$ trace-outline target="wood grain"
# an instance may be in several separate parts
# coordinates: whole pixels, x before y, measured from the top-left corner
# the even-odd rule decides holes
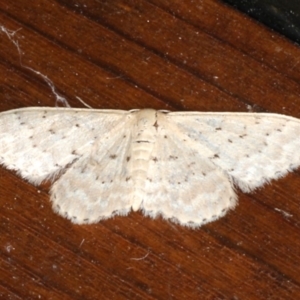
[[[299,93],[300,71],[299,63],[300,51],[299,47],[242,14],[216,0],[189,1],[171,0],[124,0],[106,1],[86,0],[66,1],[38,0],[28,3],[23,0],[9,1],[0,0],[0,96],[0,111],[21,107],[61,105],[41,75],[47,76],[53,83],[58,93],[65,98],[72,107],[83,107],[77,96],[94,108],[129,109],[151,107],[157,109],[209,111],[262,111],[281,113],[300,118],[300,97]],[[139,212],[86,226],[75,225],[53,213],[48,195],[49,183],[34,188],[15,174],[0,167],[0,299],[297,299],[300,295],[300,181],[299,170],[251,194],[239,194],[239,206],[220,220],[196,230],[187,229],[159,219],[153,220],[144,216]],[[3,30],[17,31],[8,37]]]

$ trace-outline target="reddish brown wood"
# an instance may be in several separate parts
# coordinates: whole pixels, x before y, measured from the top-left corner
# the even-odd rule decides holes
[[[300,55],[299,47],[245,16],[216,0],[188,1],[148,0],[98,1],[86,0],[66,1],[36,0],[29,3],[22,0],[8,1],[0,0],[0,26],[16,32],[12,38],[20,44],[21,60],[16,45],[0,30],[0,111],[27,106],[56,106],[55,96],[41,76],[26,67],[36,70],[51,79],[58,92],[66,98],[72,107],[82,107],[79,97],[94,108],[126,109],[152,107],[157,109],[215,111],[269,111],[300,117],[300,101],[299,92],[300,70],[298,62]],[[299,170],[249,195],[239,193],[239,206],[220,220],[196,230],[187,229],[162,220],[143,217],[141,213],[132,213],[127,217],[119,217],[88,226],[74,225],[53,213],[48,195],[49,183],[35,188],[13,173],[0,167],[0,298],[7,299],[297,299],[300,295],[300,181]]]

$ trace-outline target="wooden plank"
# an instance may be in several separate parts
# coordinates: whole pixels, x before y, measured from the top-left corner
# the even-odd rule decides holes
[[[157,109],[209,111],[261,111],[281,113],[300,118],[300,104],[299,89],[300,71],[298,60],[300,53],[299,47],[235,10],[216,0],[191,1],[137,0],[96,1],[92,0],[62,1],[37,0],[29,4],[23,0],[11,1],[0,0],[0,98],[0,111],[27,106],[62,106],[43,77],[50,79],[57,92],[73,107],[83,107],[77,96],[94,108],[129,109],[151,107]],[[238,193],[239,207],[220,220],[193,231],[160,219],[153,220],[143,216],[140,212],[132,213],[127,217],[116,217],[93,225],[77,226],[53,213],[48,195],[49,183],[34,187],[21,179],[13,172],[0,168],[0,297],[7,299],[231,299],[296,299],[300,292],[300,205],[300,183],[299,170],[251,194]]]

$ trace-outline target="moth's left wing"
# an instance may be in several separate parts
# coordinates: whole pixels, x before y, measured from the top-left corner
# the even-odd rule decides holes
[[[16,170],[22,177],[35,184],[39,184],[44,180],[55,176],[59,171],[85,154],[91,151],[96,139],[100,138],[105,144],[105,137],[114,134],[124,126],[130,113],[129,111],[110,110],[76,109],[64,108],[30,107],[31,108],[17,109],[0,113],[0,163],[9,169]]]

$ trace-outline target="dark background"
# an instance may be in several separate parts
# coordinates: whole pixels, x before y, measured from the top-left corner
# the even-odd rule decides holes
[[[285,1],[287,0],[240,0],[242,1],[234,0],[223,0],[224,2],[229,4],[252,17],[262,23],[284,35],[293,41],[300,43],[300,2],[293,0]]]

